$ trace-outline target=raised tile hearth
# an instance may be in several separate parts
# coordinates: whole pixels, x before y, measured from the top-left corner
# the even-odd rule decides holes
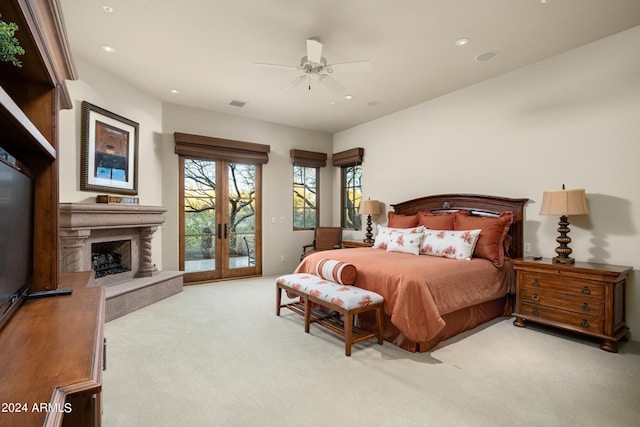
[[[60,203],[60,237],[62,249],[61,272],[68,272],[96,270],[98,264],[96,260],[108,257],[111,261],[117,260],[119,265],[106,273],[99,273],[94,280],[94,286],[105,286],[106,296],[106,321],[111,320],[182,291],[182,271],[159,271],[152,262],[152,239],[155,232],[164,222],[165,207],[121,204],[79,203]]]

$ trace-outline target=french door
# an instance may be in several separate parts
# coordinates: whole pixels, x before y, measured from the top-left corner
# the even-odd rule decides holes
[[[181,205],[179,222],[180,226],[180,270],[185,271],[184,283],[193,283],[240,277],[260,275],[262,270],[261,263],[261,165],[247,164],[218,160],[210,160],[180,156],[181,185],[180,192]]]

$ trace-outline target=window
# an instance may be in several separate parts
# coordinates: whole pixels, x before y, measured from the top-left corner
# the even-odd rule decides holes
[[[359,214],[359,208],[362,197],[362,162],[364,153],[364,149],[358,147],[333,154],[333,165],[341,168],[341,228],[361,230],[361,217]]]
[[[319,214],[318,207],[318,167],[313,167],[301,166],[293,165],[293,226],[294,230],[301,229],[313,229],[317,227]]]
[[[291,149],[290,154],[293,165],[293,230],[315,229],[319,224],[319,176],[320,168],[326,166],[327,154],[297,149]]]
[[[342,166],[341,193],[341,207],[342,211],[341,218],[341,226],[344,228],[357,230],[361,229],[361,217],[358,212],[362,195],[362,165]]]

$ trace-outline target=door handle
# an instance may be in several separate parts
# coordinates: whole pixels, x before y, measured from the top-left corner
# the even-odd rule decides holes
[[[227,239],[228,236],[226,235],[228,234],[227,231],[228,224],[225,223],[224,226],[224,239]]]
[[[220,239],[221,239],[222,235],[221,237],[221,224],[218,224],[217,227],[217,238]]]

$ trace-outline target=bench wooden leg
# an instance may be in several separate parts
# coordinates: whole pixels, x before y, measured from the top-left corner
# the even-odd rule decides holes
[[[309,334],[311,319],[311,303],[309,299],[310,298],[306,298],[300,297],[304,299],[304,308],[305,328],[305,332]]]
[[[276,285],[276,315],[279,316],[280,316],[281,303],[281,296],[282,288],[279,286],[281,285]]]
[[[378,344],[382,345],[383,343],[383,335],[384,329],[383,324],[383,314],[382,305],[380,305],[376,310],[377,326]]]
[[[347,311],[344,321],[345,345],[345,356],[351,356],[351,351],[353,332],[352,334],[353,328],[353,314],[351,311]]]

